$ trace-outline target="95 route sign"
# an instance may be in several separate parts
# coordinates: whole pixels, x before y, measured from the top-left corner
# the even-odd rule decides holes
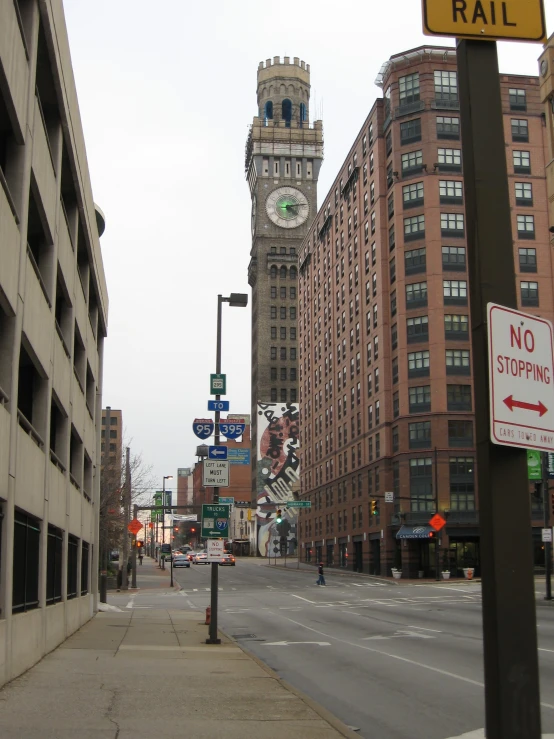
[[[489,376],[491,431],[491,442],[498,444],[550,451],[554,449],[554,362],[553,357],[554,341],[552,324],[547,320],[495,304],[488,303]]]

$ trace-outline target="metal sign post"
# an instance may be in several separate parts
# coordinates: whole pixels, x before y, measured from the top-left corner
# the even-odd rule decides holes
[[[492,303],[515,309],[517,301],[506,156],[496,43],[492,41],[458,41],[457,52],[462,138],[472,335],[472,345],[478,484],[480,504],[483,621],[486,733],[487,739],[541,739],[540,698],[532,550],[529,539],[531,522],[526,449],[491,443],[490,392],[487,380],[489,373],[487,345],[487,304]],[[514,623],[518,636],[514,639]]]

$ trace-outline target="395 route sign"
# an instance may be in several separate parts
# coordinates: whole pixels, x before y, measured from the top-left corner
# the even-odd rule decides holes
[[[491,442],[498,444],[550,451],[554,449],[554,363],[553,354],[554,344],[552,324],[547,320],[495,304],[488,303],[488,312],[490,416],[491,420]]]

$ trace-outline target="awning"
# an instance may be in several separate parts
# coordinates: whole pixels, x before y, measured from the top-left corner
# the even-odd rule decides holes
[[[435,530],[431,526],[427,525],[413,526],[403,525],[398,531],[396,535],[396,539],[429,539],[431,532],[435,533]]]

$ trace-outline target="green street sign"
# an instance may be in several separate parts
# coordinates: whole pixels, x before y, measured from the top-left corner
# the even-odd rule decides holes
[[[150,521],[152,522],[156,522],[157,518],[157,514],[155,510],[151,510],[151,516]]]
[[[210,394],[221,395],[226,395],[226,374],[210,374]]]
[[[229,534],[229,505],[225,504],[202,504],[202,517],[201,536],[209,538],[226,538]]]
[[[528,480],[542,480],[541,452],[537,450],[531,450],[527,449],[527,458]]]
[[[295,500],[291,501],[287,501],[286,503],[286,507],[289,508],[311,508],[311,501],[303,501],[305,500],[298,501]]]

